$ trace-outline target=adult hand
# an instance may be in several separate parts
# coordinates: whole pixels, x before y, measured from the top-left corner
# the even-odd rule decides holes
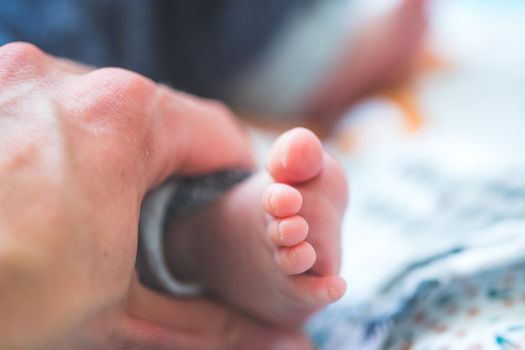
[[[190,335],[185,333],[184,322],[192,310],[211,309],[209,322],[221,323],[220,318],[234,313],[202,301],[176,302],[146,291],[137,283],[133,282],[140,203],[146,192],[172,174],[190,175],[231,167],[248,167],[252,165],[247,138],[228,111],[219,104],[172,91],[141,76],[121,69],[109,68],[89,71],[79,66],[48,56],[30,44],[14,43],[0,47],[0,311],[0,349],[118,348],[120,343],[133,349],[180,348],[209,349],[234,348],[244,331],[263,330],[263,326],[242,327],[240,322],[222,322],[235,328],[224,334],[227,340],[216,331],[214,340],[198,339],[186,342],[193,335],[209,336],[205,323],[200,334],[198,322]],[[170,324],[154,319],[159,315],[148,310],[163,310],[171,315]],[[141,326],[130,326],[129,320],[141,320]],[[163,327],[167,332],[155,332]]]
[[[257,322],[223,305],[204,299],[175,299],[157,294],[145,288],[135,279],[129,295],[127,312],[121,319],[119,331],[114,333],[111,343],[119,349],[159,349],[238,350],[252,349],[257,350],[307,350],[313,348],[305,336],[298,331],[288,330],[278,330]]]

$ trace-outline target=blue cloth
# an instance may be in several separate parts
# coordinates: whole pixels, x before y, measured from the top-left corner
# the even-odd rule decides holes
[[[300,2],[290,1],[199,0],[186,1],[114,0],[19,0],[0,2],[0,45],[13,41],[24,41],[34,43],[46,52],[96,66],[117,66],[130,69],[201,95],[213,95],[215,89],[220,89],[221,83],[232,75],[262,49],[279,26]],[[137,265],[141,280],[151,287],[169,293],[175,290],[168,288],[175,283],[164,265],[161,230],[178,217],[190,210],[208,203],[232,186],[246,177],[248,173],[241,171],[229,171],[193,179],[170,179],[170,183],[177,186],[177,190],[168,198],[167,207],[160,206],[161,213],[157,216],[148,211],[149,216],[142,213]],[[158,227],[160,229],[145,233],[145,227]]]
[[[47,0],[0,1],[0,45],[13,41],[25,41],[33,43],[52,54],[65,57],[95,66],[116,66],[130,69],[183,90],[199,95],[213,97],[219,92],[224,83],[251,62],[268,44],[293,12],[311,4],[313,0],[274,0],[256,1],[234,0]]]

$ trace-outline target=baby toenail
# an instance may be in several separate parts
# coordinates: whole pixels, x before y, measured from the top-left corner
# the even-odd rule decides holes
[[[332,301],[338,299],[339,295],[339,294],[336,288],[335,287],[331,287],[328,289],[328,293]]]
[[[322,288],[319,292],[319,299],[325,302],[332,302],[337,300],[340,298],[340,294],[336,288],[332,286],[333,287]]]
[[[281,149],[280,160],[281,165],[286,169],[288,164],[288,154],[289,152],[287,151],[288,147],[288,143],[286,142]]]
[[[270,206],[274,212],[277,212],[278,208],[278,205],[277,196],[275,192],[272,192],[270,196]]]
[[[282,166],[286,169],[287,167],[287,157],[286,152],[282,152],[284,153],[281,155],[280,161]]]
[[[335,288],[331,287],[326,288],[326,287],[318,290],[318,297],[321,302],[330,302],[335,299],[334,294],[335,296],[336,292]]]
[[[296,263],[296,259],[297,259],[296,253],[294,249],[292,249],[291,251],[290,249],[289,257],[292,263],[294,264]]]
[[[284,231],[283,224],[282,222],[278,224],[277,229],[279,236],[280,241],[284,241]]]

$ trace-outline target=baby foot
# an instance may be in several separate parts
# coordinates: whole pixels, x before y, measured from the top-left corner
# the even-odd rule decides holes
[[[343,170],[334,159],[325,153],[320,142],[314,134],[305,129],[298,128],[283,134],[275,143],[268,160],[268,172],[262,172],[253,176],[226,194],[217,202],[180,222],[167,237],[167,250],[168,264],[176,277],[199,283],[227,302],[263,320],[280,325],[297,325],[318,309],[341,298],[345,290],[345,283],[338,275],[340,260],[340,227],[347,200],[347,186]]]

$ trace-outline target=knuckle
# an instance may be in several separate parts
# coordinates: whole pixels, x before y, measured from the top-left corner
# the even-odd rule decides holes
[[[102,68],[72,80],[73,84],[69,85],[68,98],[64,98],[68,119],[73,118],[72,124],[74,131],[73,136],[82,135],[89,137],[96,137],[99,141],[95,148],[99,152],[103,153],[108,159],[112,159],[112,166],[119,168],[122,173],[130,174],[135,172],[132,168],[136,165],[137,159],[141,162],[150,152],[152,140],[149,124],[150,109],[155,97],[156,87],[154,83],[138,74],[119,68]]]
[[[30,43],[22,42],[12,42],[4,45],[0,47],[0,57],[5,58],[9,58],[15,61],[24,61],[22,62],[31,61],[37,61],[43,58],[44,54],[39,48],[34,45]]]
[[[14,75],[15,73],[34,76],[39,73],[43,73],[47,62],[46,55],[38,48],[33,44],[22,42],[13,42],[0,47],[0,77],[9,77]]]
[[[155,87],[154,83],[139,74],[119,68],[102,68],[88,74],[81,79],[87,79],[82,82],[76,90],[73,107],[80,109],[80,112],[88,122],[106,122],[116,127],[123,126],[127,129],[141,127],[145,120],[148,109],[155,92]]]

